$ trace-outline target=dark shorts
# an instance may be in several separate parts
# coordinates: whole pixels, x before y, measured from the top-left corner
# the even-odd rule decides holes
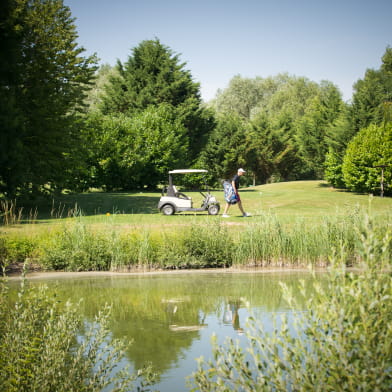
[[[236,193],[236,196],[237,202],[241,202],[240,196],[239,193]]]

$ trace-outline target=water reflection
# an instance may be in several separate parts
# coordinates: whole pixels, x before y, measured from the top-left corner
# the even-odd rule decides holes
[[[227,325],[232,325],[234,329],[239,335],[243,334],[244,330],[240,325],[240,318],[238,312],[238,311],[241,306],[242,305],[249,306],[248,302],[242,298],[238,299],[234,299],[228,300],[224,314],[223,319],[224,324]]]
[[[128,359],[135,368],[139,368],[149,362],[161,376],[160,384],[155,387],[159,390],[172,392],[186,390],[184,377],[190,375],[196,368],[195,358],[202,355],[207,358],[211,356],[210,337],[214,333],[223,341],[226,336],[242,340],[249,308],[262,316],[264,320],[272,312],[287,310],[280,286],[280,281],[293,288],[294,294],[301,278],[309,285],[312,278],[311,274],[297,273],[266,274],[252,273],[207,273],[195,272],[186,274],[171,274],[167,273],[152,275],[126,276],[61,279],[31,280],[29,284],[39,284],[43,282],[56,292],[58,297],[64,300],[68,299],[76,303],[83,297],[82,310],[85,319],[90,320],[107,303],[111,304],[113,309],[111,326],[112,335],[117,338],[125,338],[133,342],[127,353]]]

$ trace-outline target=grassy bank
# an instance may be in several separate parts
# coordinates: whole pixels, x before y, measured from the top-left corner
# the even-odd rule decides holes
[[[245,208],[253,214],[252,218],[242,219],[236,206],[231,208],[232,217],[228,219],[204,214],[179,214],[172,216],[164,216],[155,210],[159,194],[111,194],[95,193],[80,195],[63,195],[62,199],[30,206],[24,204],[23,209],[37,211],[34,220],[23,221],[23,217],[13,224],[1,227],[0,246],[0,259],[3,266],[28,260],[40,268],[52,270],[106,270],[125,271],[143,268],[195,268],[241,266],[326,265],[333,249],[344,249],[346,262],[352,264],[359,260],[358,241],[365,215],[372,215],[375,235],[381,235],[392,228],[392,200],[388,198],[369,197],[336,191],[319,182],[314,181],[271,184],[243,190],[242,197]],[[196,206],[201,196],[192,193]],[[218,199],[223,204],[222,192],[216,192]],[[15,216],[24,216],[18,213],[15,207]]]

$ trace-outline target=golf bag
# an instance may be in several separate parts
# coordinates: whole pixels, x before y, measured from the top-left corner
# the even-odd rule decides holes
[[[223,184],[224,192],[224,196],[227,203],[231,204],[235,204],[237,203],[237,199],[236,194],[232,185],[231,182],[227,181],[224,181]]]

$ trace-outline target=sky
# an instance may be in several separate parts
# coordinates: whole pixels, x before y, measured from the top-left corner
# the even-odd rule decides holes
[[[132,50],[145,40],[158,38],[162,44],[170,48],[186,64],[184,68],[190,71],[195,82],[199,82],[203,100],[208,101],[214,98],[218,89],[225,89],[236,74],[248,78],[275,76],[280,73],[306,77],[318,83],[324,80],[331,81],[339,88],[345,101],[352,99],[353,83],[363,78],[367,69],[378,69],[387,46],[392,46],[392,0],[207,0],[64,0],[64,4],[70,7],[79,35],[78,44],[86,49],[85,55],[96,53],[102,64],[116,65],[117,59],[124,63],[132,54]]]

